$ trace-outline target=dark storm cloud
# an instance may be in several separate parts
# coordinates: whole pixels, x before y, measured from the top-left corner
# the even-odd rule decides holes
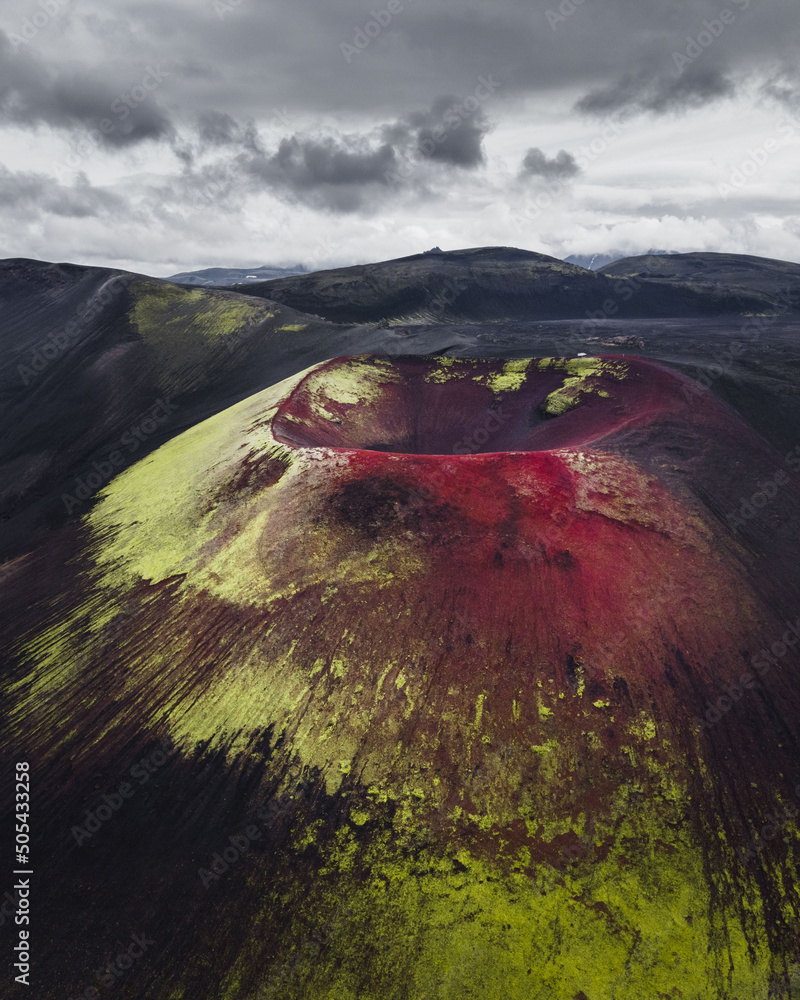
[[[732,95],[736,88],[720,69],[708,66],[701,66],[696,69],[689,69],[677,76],[670,74],[655,77],[646,69],[624,75],[610,84],[590,92],[577,102],[575,110],[582,113],[601,116],[648,112],[660,114],[704,106],[717,99]]]
[[[408,147],[414,155],[458,167],[467,168],[476,167],[486,162],[482,142],[489,129],[489,122],[480,107],[478,97],[471,95],[466,100],[451,96],[441,96],[435,99],[429,110],[411,113],[407,118],[387,127],[386,132],[398,142]]]
[[[548,159],[542,150],[531,146],[524,157],[520,173],[524,176],[538,176],[546,178],[564,178],[573,177],[580,173],[580,168],[572,155],[563,149],[559,151],[555,157]]]
[[[795,67],[785,67],[773,73],[762,85],[761,94],[794,112],[800,112],[800,71]]]
[[[238,136],[239,128],[234,118],[227,114],[210,110],[201,113],[198,117],[198,132],[201,142],[207,145],[220,146],[232,144]]]
[[[295,0],[291,5],[244,0],[218,17],[210,3],[198,7],[186,3],[136,4],[115,0],[107,17],[127,18],[136,30],[130,34],[130,53],[139,60],[160,58],[177,66],[173,89],[182,107],[194,114],[211,106],[240,120],[251,116],[260,121],[285,105],[300,113],[322,114],[337,122],[350,113],[388,121],[410,106],[428,106],[434,94],[470,95],[479,76],[491,73],[504,82],[500,103],[520,95],[547,95],[562,88],[577,88],[586,95],[587,108],[596,107],[605,92],[619,88],[624,66],[640,66],[649,100],[627,103],[651,114],[672,111],[727,92],[722,80],[738,81],[777,62],[791,63],[800,44],[800,26],[795,0],[629,0],[604,0],[603,5],[572,0],[500,0],[490,5],[469,2],[455,6],[448,0],[401,0],[390,17],[382,0],[371,6],[353,5],[352,0]],[[695,72],[677,84],[671,77],[675,53],[686,54]],[[353,48],[358,37],[361,46],[347,61],[341,46]],[[729,9],[734,20],[722,24],[721,11]],[[98,35],[111,29],[101,19]]]
[[[161,66],[152,66],[133,77],[127,86],[117,86],[109,79],[98,78],[95,74],[67,68],[57,69],[49,67],[27,46],[14,46],[0,30],[0,114],[9,122],[17,126],[34,128],[43,124],[62,129],[84,128],[97,131],[101,144],[112,147],[124,147],[149,139],[170,137],[174,130],[167,116],[153,96],[170,73]]]
[[[272,172],[275,178],[296,190],[305,190],[323,185],[335,185],[385,183],[387,174],[395,164],[395,154],[391,146],[385,144],[374,150],[367,148],[360,138],[335,140],[331,138],[316,140],[293,137],[282,140],[276,153],[265,162],[264,175],[268,176]]]
[[[467,2],[456,6],[447,0],[395,0],[391,13],[382,0],[369,7],[342,0],[293,0],[293,4],[244,0],[240,3],[193,4],[185,0],[110,0],[99,10],[86,0],[87,9],[72,6],[52,20],[73,20],[96,41],[77,54],[85,70],[76,78],[65,66],[70,55],[55,46],[57,24],[47,25],[27,44],[13,51],[4,36],[0,80],[0,105],[13,122],[62,126],[91,125],[105,115],[120,91],[134,86],[148,64],[169,66],[169,117],[158,94],[135,108],[107,142],[120,145],[168,135],[171,127],[191,128],[199,116],[209,116],[202,125],[207,143],[235,141],[235,127],[218,115],[263,125],[285,107],[294,116],[322,116],[329,126],[398,119],[410,107],[429,107],[436,94],[453,94],[462,103],[473,92],[479,77],[493,74],[503,85],[491,104],[433,146],[430,159],[466,167],[481,163],[482,113],[498,119],[504,106],[522,96],[547,97],[568,87],[583,94],[577,109],[594,114],[621,109],[652,114],[680,111],[725,95],[754,72],[768,73],[775,64],[793,65],[800,42],[800,21],[792,0],[604,0],[603,5],[575,0],[500,0],[490,5]],[[437,121],[422,121],[405,123],[428,146]],[[341,51],[358,37],[362,46],[348,62]],[[674,77],[675,53],[689,60]],[[729,9],[734,20],[719,27],[722,10]],[[23,17],[4,16],[7,32]],[[639,67],[626,76],[624,66]]]
[[[273,154],[257,153],[246,162],[246,172],[270,190],[290,195],[296,200],[321,208],[337,211],[355,211],[371,196],[370,187],[388,185],[397,164],[395,149],[388,142],[372,148],[363,136],[347,136],[318,138],[293,136],[282,140]]]
[[[399,188],[423,188],[422,167],[429,162],[447,170],[476,168],[486,162],[482,142],[490,126],[480,106],[481,98],[472,94],[470,99],[460,100],[447,96],[437,97],[429,109],[414,111],[367,134],[345,134],[318,136],[299,133],[283,138],[274,152],[265,152],[257,138],[250,143],[248,154],[238,158],[239,166],[265,189],[315,207],[333,211],[348,212],[374,205]],[[218,146],[246,146],[242,130],[230,116],[215,114],[201,119],[200,140]],[[490,81],[479,93],[485,101],[492,94]]]

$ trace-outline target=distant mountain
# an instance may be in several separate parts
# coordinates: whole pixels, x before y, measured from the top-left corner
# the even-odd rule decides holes
[[[531,251],[507,247],[486,247],[433,253],[422,253],[384,262],[339,268],[233,287],[252,296],[263,296],[336,323],[384,322],[388,325],[414,325],[431,323],[604,318],[672,318],[736,314],[774,310],[773,300],[750,292],[643,279],[624,285],[610,276]]]
[[[623,254],[619,251],[613,251],[610,253],[585,255],[571,255],[565,258],[565,262],[574,264],[583,267],[587,269],[596,270],[621,259]],[[657,250],[649,250],[647,255],[667,255],[672,253],[672,251]]]
[[[618,254],[606,254],[576,255],[574,254],[564,258],[565,263],[569,263],[587,269],[593,270],[597,269],[605,264],[611,263],[620,258]]]
[[[245,268],[231,268],[217,267],[174,274],[163,280],[189,285],[225,287],[253,282],[258,282],[295,275],[308,273],[308,269],[301,263],[292,268],[272,266],[264,266]]]
[[[756,294],[766,297],[778,312],[800,312],[800,264],[755,256],[736,254],[697,252],[664,256],[653,254],[624,258],[598,268],[601,273],[615,277],[641,279],[663,283],[681,282],[696,288],[725,288],[732,294]]]

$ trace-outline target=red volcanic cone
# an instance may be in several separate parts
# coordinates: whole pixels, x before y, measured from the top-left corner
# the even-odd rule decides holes
[[[38,732],[40,759],[71,753],[76,786],[89,779],[89,753],[72,734],[91,735],[93,754],[119,760],[144,732],[174,741],[188,776],[215,762],[239,811],[228,819],[210,804],[197,855],[210,868],[215,846],[250,820],[268,848],[252,853],[216,913],[227,942],[203,982],[222,996],[536,998],[762,997],[792,973],[799,901],[793,878],[797,718],[797,542],[790,529],[798,508],[798,490],[778,457],[727,408],[676,373],[647,361],[617,357],[501,361],[353,356],[322,364],[193,428],[114,480],[86,523],[60,605],[71,612],[24,647],[34,687],[23,689],[16,716],[29,728],[52,712],[69,719],[71,735]],[[189,989],[210,919],[198,888],[174,931],[181,960],[170,989]]]

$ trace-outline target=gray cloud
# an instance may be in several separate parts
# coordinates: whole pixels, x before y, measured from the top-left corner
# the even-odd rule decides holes
[[[602,116],[624,113],[651,113],[661,114],[701,107],[717,99],[733,95],[735,86],[720,69],[710,66],[689,67],[677,77],[671,74],[655,76],[646,70],[626,74],[609,84],[590,92],[578,101],[575,106],[576,112]]]
[[[178,0],[146,5],[139,0],[84,0],[80,10],[68,8],[15,53],[4,35],[0,37],[0,106],[13,122],[92,127],[122,90],[135,86],[148,65],[169,64],[170,113],[154,97],[133,109],[105,143],[125,146],[145,139],[169,137],[170,131],[204,118],[203,130],[209,143],[226,135],[222,116],[262,125],[285,105],[294,115],[322,115],[339,125],[344,115],[359,115],[373,122],[399,119],[409,106],[429,107],[434,94],[470,95],[480,74],[494,74],[504,82],[491,115],[521,95],[549,96],[560,88],[577,87],[584,93],[577,110],[593,113],[626,109],[647,113],[676,112],[726,95],[750,74],[778,63],[793,64],[800,41],[800,25],[794,0],[770,0],[769,9],[748,0],[729,0],[737,17],[679,80],[672,77],[673,56],[720,14],[720,0],[604,0],[603,6],[580,4],[552,30],[546,12],[559,6],[547,0],[524,6],[516,0],[498,0],[489,7],[454,7],[448,0],[428,0],[424,6],[407,3],[349,64],[340,51],[372,19],[369,10],[354,8],[350,0],[295,0],[291,5],[263,4],[247,0],[218,17],[211,2],[192,9]],[[430,159],[462,166],[479,165],[482,125],[478,116],[434,146]],[[56,40],[60,25],[71,19],[97,43],[78,55],[83,67],[76,78]],[[438,122],[406,123],[424,142]],[[7,32],[20,29],[22,12],[0,18]],[[123,67],[138,67],[129,80],[119,79]],[[616,67],[639,66],[634,74],[621,75]]]
[[[354,7],[351,0],[293,0],[292,5],[245,0],[220,17],[211,2],[194,6],[174,0],[156,4],[132,0],[82,0],[81,8],[62,13],[53,21],[72,19],[97,42],[79,56],[91,78],[117,89],[120,66],[144,66],[159,59],[173,68],[169,94],[186,119],[213,108],[236,119],[265,120],[276,106],[335,118],[351,113],[386,121],[399,116],[408,107],[429,105],[433,94],[471,94],[479,75],[493,73],[503,80],[503,100],[577,86],[589,101],[618,84],[619,66],[641,66],[646,89],[662,92],[670,109],[680,106],[680,89],[667,86],[675,51],[682,52],[709,19],[719,18],[722,0],[604,0],[603,4],[578,3],[564,20],[551,27],[546,12],[560,7],[552,0],[523,5],[517,0],[497,0],[491,5],[454,5],[448,0],[429,0],[423,5],[403,2],[402,8],[348,64],[341,51],[372,18],[369,7]],[[776,61],[791,65],[800,44],[800,20],[796,15],[796,0],[770,0],[769,4],[727,0],[737,16],[698,61],[713,59],[717,72],[733,83]],[[53,22],[32,39],[29,49],[48,53],[48,64],[55,67],[67,56],[56,48],[58,24]],[[20,30],[22,11],[2,17],[7,31]],[[658,111],[660,104],[657,94],[648,106]]]
[[[486,162],[482,142],[490,126],[475,97],[470,103],[442,95],[426,110],[412,112],[369,133],[340,133],[335,136],[321,136],[299,133],[283,138],[274,152],[266,152],[252,126],[242,129],[231,116],[215,112],[200,117],[199,139],[207,146],[238,147],[247,151],[236,160],[238,168],[253,181],[272,192],[327,211],[350,212],[373,206],[399,188],[424,188],[424,178],[417,171],[428,162],[449,169],[472,169]]]
[[[167,138],[174,134],[172,123],[152,95],[169,73],[160,68],[150,68],[140,73],[126,86],[116,86],[112,80],[99,78],[91,73],[70,68],[49,67],[31,50],[23,46],[14,47],[6,34],[0,31],[0,113],[13,125],[32,128],[44,125],[62,129],[97,130],[100,144],[112,147],[124,147],[149,139]]]
[[[573,177],[580,173],[580,168],[572,155],[563,149],[559,151],[555,157],[548,159],[543,151],[536,147],[530,147],[524,157],[520,173],[524,176],[540,176],[546,178],[564,178]]]
[[[796,113],[800,112],[800,72],[794,67],[783,67],[768,77],[761,86],[761,94]]]
[[[388,127],[388,132],[407,144],[415,156],[463,168],[477,167],[486,161],[482,145],[484,137],[489,130],[489,124],[482,110],[452,96],[441,96],[435,99],[429,110],[411,113],[405,120]],[[472,98],[472,104],[477,103],[477,98]]]
[[[671,72],[675,50],[681,52],[702,29],[704,20],[719,18],[721,0],[605,0],[602,5],[582,3],[553,30],[546,15],[559,4],[548,0],[522,5],[516,0],[498,0],[489,7],[429,0],[423,5],[406,3],[348,64],[342,56],[341,44],[350,44],[371,18],[369,7],[355,8],[350,0],[295,0],[291,5],[261,4],[246,0],[219,18],[210,3],[192,9],[181,3],[142,4],[136,0],[112,0],[90,26],[101,44],[113,37],[115,49],[128,64],[159,58],[177,67],[172,87],[181,105],[194,112],[213,106],[237,118],[264,119],[273,104],[337,117],[351,111],[387,121],[403,112],[401,106],[428,105],[433,94],[470,94],[479,75],[493,73],[504,81],[504,95],[547,93],[553,88],[577,86],[588,94],[611,85],[624,65],[644,65],[653,79]],[[769,5],[728,0],[737,17],[700,59],[712,57],[721,72],[737,78],[776,59],[791,63],[800,42],[795,0],[770,0]]]
[[[256,153],[246,161],[246,172],[269,188],[289,194],[299,200],[324,209],[348,212],[360,208],[368,199],[371,185],[387,186],[397,165],[395,149],[387,142],[373,148],[363,136],[349,136],[314,138],[295,135],[282,140],[273,154]]]
[[[0,164],[0,209],[6,210],[15,217],[32,217],[47,214],[71,218],[95,217],[124,208],[124,202],[117,195],[92,186],[84,175],[79,175],[72,187],[55,183],[48,175],[27,171],[14,172]]]
[[[200,113],[198,117],[198,132],[200,140],[206,145],[219,146],[229,145],[236,141],[240,132],[239,126],[232,116],[224,113],[212,110],[208,110]]]
[[[255,153],[263,152],[255,123],[252,119],[244,124],[237,122],[231,115],[211,109],[200,112],[198,119],[198,137],[202,147],[234,147],[243,148]]]

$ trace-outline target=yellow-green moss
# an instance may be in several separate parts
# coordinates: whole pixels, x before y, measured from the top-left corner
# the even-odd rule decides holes
[[[525,382],[528,371],[532,363],[531,359],[518,359],[508,361],[504,364],[501,372],[487,376],[486,381],[487,386],[495,393],[518,391]]]
[[[376,366],[368,359],[358,357],[339,364],[334,368],[320,368],[308,375],[305,386],[306,390],[324,411],[326,401],[347,405],[363,404],[380,400],[387,385],[397,383],[401,378],[396,370],[382,366]]]
[[[202,388],[220,366],[231,362],[234,353],[227,349],[233,344],[246,342],[254,326],[272,318],[275,314],[268,304],[246,299],[234,294],[204,289],[185,289],[166,283],[158,283],[143,279],[132,283],[130,290],[133,303],[129,319],[152,354],[152,373],[160,391],[173,395]]]
[[[436,366],[431,368],[424,377],[426,382],[443,384],[454,379],[465,378],[474,368],[475,362],[470,359],[456,358],[443,356],[435,358]]]
[[[231,335],[250,322],[264,320],[275,315],[269,306],[233,295],[201,289],[185,289],[166,283],[136,282],[131,287],[134,303],[132,319],[142,339],[154,346],[177,339],[184,341],[196,338],[213,339]]]
[[[553,358],[541,359],[538,366],[540,370],[554,370],[563,371],[566,376],[562,386],[548,395],[542,405],[542,411],[550,416],[558,416],[577,406],[585,395],[595,392],[608,399],[610,394],[602,386],[600,379],[610,377],[621,380],[629,376],[629,367],[623,363],[590,357],[585,358]]]
[[[531,866],[528,848],[517,851],[511,864],[492,862],[467,848],[428,850],[412,858],[400,852],[391,833],[378,833],[364,846],[353,827],[342,828],[331,842],[317,845],[324,855],[323,876],[293,912],[294,928],[329,927],[325,950],[311,949],[303,958],[299,930],[287,935],[285,953],[276,955],[274,970],[284,969],[279,977],[265,969],[263,997],[309,1000],[367,997],[386,1000],[569,1000],[582,995],[592,1000],[640,1000],[659,997],[679,1000],[762,1000],[768,993],[772,970],[759,913],[762,935],[750,953],[736,914],[715,909],[706,879],[702,852],[685,831],[672,829],[646,805],[618,821],[618,838],[608,851],[590,854],[562,867]],[[220,995],[234,1000],[239,970],[234,969]]]

